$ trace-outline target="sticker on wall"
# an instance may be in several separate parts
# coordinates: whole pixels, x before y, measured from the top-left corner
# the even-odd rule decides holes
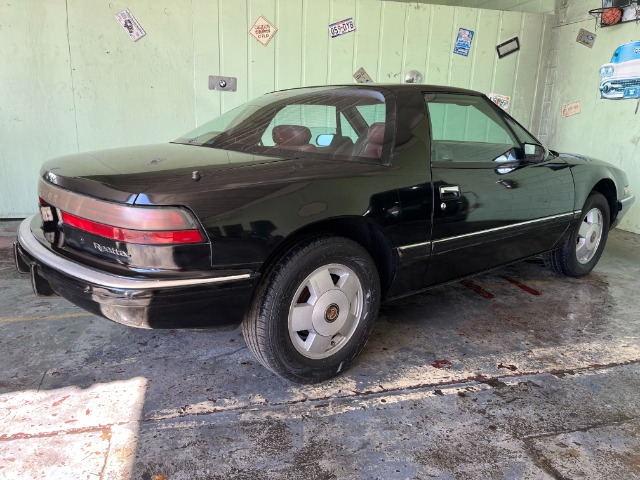
[[[115,16],[116,18],[134,42],[138,41],[141,38],[147,34],[133,15],[128,8],[118,12]]]
[[[621,45],[614,51],[610,62],[605,64],[600,67],[599,72],[601,78],[599,89],[602,99],[635,99],[640,98],[640,41],[636,41]]]
[[[349,19],[342,20],[329,25],[329,31],[331,38],[335,38],[342,35],[353,32],[356,30],[354,22],[352,18],[347,18]]]
[[[594,34],[586,30],[582,29],[580,29],[579,33],[576,40],[577,42],[590,48],[592,48],[595,42],[597,35]]]
[[[506,111],[507,111],[510,105],[511,96],[508,96],[494,93],[490,93],[488,96],[490,100],[500,107],[502,109]]]
[[[366,71],[365,71],[363,67],[362,67],[356,71],[353,76],[355,79],[357,83],[373,83],[373,81]]]
[[[264,17],[260,16],[256,21],[249,31],[249,33],[257,39],[262,45],[266,46],[277,32],[277,28],[272,24]]]
[[[576,101],[568,104],[563,105],[561,111],[563,119],[564,118],[566,118],[570,116],[576,115],[581,113],[581,110],[580,101]]]
[[[474,32],[468,29],[460,28],[457,37],[453,52],[453,53],[464,56],[468,56],[470,51],[473,38]]]

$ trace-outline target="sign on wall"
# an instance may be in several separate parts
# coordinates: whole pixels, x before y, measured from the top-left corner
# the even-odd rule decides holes
[[[134,42],[146,35],[146,33],[133,15],[128,8],[118,12],[115,16],[116,18]]]
[[[590,48],[592,48],[595,42],[595,40],[597,36],[594,34],[586,30],[581,28],[577,37],[576,41]]]
[[[260,16],[251,28],[249,33],[257,39],[262,45],[266,46],[277,32],[277,28],[273,25],[264,17]]]
[[[347,18],[349,19],[342,20],[329,25],[329,31],[331,38],[333,38],[349,33],[353,32],[356,30],[354,22],[352,18]]]
[[[563,118],[566,118],[570,116],[576,115],[581,113],[581,110],[580,101],[576,101],[562,106],[561,113]]]
[[[464,56],[468,56],[470,51],[471,46],[474,34],[474,32],[468,29],[460,28],[459,30],[454,48],[453,53]]]
[[[599,72],[601,78],[599,89],[602,99],[636,99],[640,98],[640,41],[635,41],[621,45],[614,51],[610,62],[605,64],[600,67]]]

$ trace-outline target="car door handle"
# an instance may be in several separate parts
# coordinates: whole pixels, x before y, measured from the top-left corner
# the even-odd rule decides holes
[[[439,188],[440,194],[442,199],[451,198],[458,198],[461,196],[460,187],[456,185],[452,185],[454,186],[440,186]]]

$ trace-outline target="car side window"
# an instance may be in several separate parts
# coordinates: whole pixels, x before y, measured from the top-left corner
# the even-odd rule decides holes
[[[274,146],[273,129],[278,126],[285,125],[294,125],[307,127],[311,133],[310,143],[315,145],[318,135],[335,135],[337,131],[336,118],[336,107],[324,105],[315,105],[295,104],[286,106],[276,113],[276,114],[265,131],[261,139],[264,146]]]
[[[517,155],[521,148],[519,143],[505,123],[483,97],[466,95],[448,94],[427,94],[425,98],[431,124],[432,152],[432,161],[475,162],[485,162],[494,161],[501,162],[515,160]]]

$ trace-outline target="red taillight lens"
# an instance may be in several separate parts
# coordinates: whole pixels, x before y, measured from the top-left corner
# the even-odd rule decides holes
[[[181,230],[136,230],[118,227],[96,222],[86,219],[64,212],[62,212],[62,219],[63,223],[90,233],[117,241],[139,244],[171,244],[200,243],[205,241],[198,229]],[[181,212],[176,211],[166,210],[168,214],[176,213],[180,215],[181,221],[184,221]]]

